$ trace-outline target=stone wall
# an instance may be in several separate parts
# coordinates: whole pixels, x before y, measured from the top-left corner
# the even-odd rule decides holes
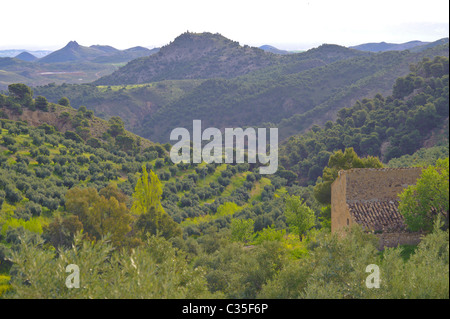
[[[422,171],[422,168],[403,168],[393,169],[388,168],[384,169],[354,169],[346,171],[342,171],[340,178],[347,178],[346,185],[347,185],[346,194],[346,201],[351,203],[357,201],[365,202],[366,201],[375,201],[398,200],[398,195],[407,187],[415,184]]]
[[[337,177],[339,178],[332,184],[331,191],[331,231],[335,232],[348,226],[351,226],[353,223],[346,200],[346,191],[347,187],[346,182],[346,178]]]
[[[349,204],[375,202],[386,202],[399,200],[398,195],[407,187],[415,184],[422,172],[422,168],[384,168],[382,169],[353,169],[345,171],[341,171],[338,178],[333,183],[331,189],[331,228],[332,232],[338,231],[357,222],[350,213]],[[412,245],[417,245],[420,241],[422,234],[418,233],[400,232],[386,232],[376,235],[379,239],[379,248],[390,247],[407,244]]]
[[[379,239],[379,250],[383,249],[386,247],[396,247],[399,245],[415,245],[419,244],[423,235],[422,233],[413,233],[404,232],[400,233],[389,233],[375,234]]]

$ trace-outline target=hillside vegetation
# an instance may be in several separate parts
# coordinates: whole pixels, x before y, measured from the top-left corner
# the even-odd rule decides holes
[[[256,48],[244,47],[219,35],[186,33],[154,55],[131,62],[110,76],[99,80],[93,85],[49,85],[35,88],[35,92],[55,103],[60,96],[66,96],[76,105],[85,105],[104,118],[116,115],[122,116],[128,130],[142,136],[161,143],[169,142],[170,131],[177,127],[191,128],[193,119],[200,119],[204,125],[218,128],[252,126],[278,126],[281,139],[304,132],[314,124],[323,125],[329,120],[335,120],[340,109],[366,97],[371,98],[377,94],[390,95],[396,78],[409,74],[409,66],[420,61],[425,57],[448,56],[448,42],[414,53],[407,51],[373,53],[354,50],[335,45],[324,45],[302,53],[285,55],[273,55]],[[235,69],[240,72],[234,72],[230,61],[244,65]]]
[[[279,56],[259,49],[246,46],[242,47],[237,42],[229,40],[219,34],[203,33],[199,34],[187,32],[179,36],[171,43],[163,47],[154,55],[132,61],[112,74],[99,79],[94,83],[98,85],[109,85],[140,84],[165,80],[196,79],[220,77],[229,78],[241,75],[277,63]]]
[[[323,127],[315,126],[306,134],[290,137],[280,151],[280,162],[284,167],[296,172],[299,178],[306,183],[314,183],[326,164],[331,153],[337,149],[352,148],[361,156],[376,156],[386,163],[392,159],[405,155],[410,155],[419,149],[426,146],[428,141],[433,140],[431,145],[448,145],[449,95],[448,68],[448,57],[436,57],[432,59],[425,59],[411,69],[414,71],[405,77],[398,78],[394,84],[392,96],[384,97],[378,93],[373,99],[364,99],[355,103],[352,107],[342,108],[338,113],[336,122],[328,121]]]
[[[121,117],[110,117],[108,121],[100,120],[84,106],[73,109],[70,100],[62,96],[53,104],[24,84],[12,84],[0,99],[0,296],[4,298],[347,298],[448,298],[448,231],[437,222],[417,247],[400,247],[378,252],[375,236],[354,227],[343,240],[330,233],[330,206],[325,203],[329,193],[323,185],[331,182],[329,173],[348,167],[383,167],[378,157],[394,166],[415,158],[420,165],[436,165],[435,176],[448,176],[448,57],[438,56],[411,66],[411,74],[400,77],[394,82],[391,95],[363,99],[339,111],[337,120],[326,122],[323,127],[315,126],[307,133],[290,138],[280,151],[280,166],[276,174],[260,176],[258,164],[173,164],[168,155],[171,145],[154,143],[126,131]],[[194,92],[196,88],[182,81],[168,81],[166,87],[146,86],[124,87],[122,93],[132,90],[144,90],[158,94],[169,88],[181,94],[183,90]],[[365,269],[370,264],[378,265],[383,276],[382,289],[366,289],[362,284],[367,276]],[[66,289],[67,264],[80,265],[82,289]],[[120,92],[120,87],[94,87],[95,92]],[[434,146],[434,151],[424,150],[423,146]],[[448,179],[441,188],[448,191]],[[392,53],[392,64],[399,57]],[[196,84],[199,88],[210,80]]]

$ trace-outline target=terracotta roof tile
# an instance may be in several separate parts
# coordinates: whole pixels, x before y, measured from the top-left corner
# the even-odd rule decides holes
[[[372,202],[365,202],[347,203],[350,213],[353,217],[355,222],[370,230],[388,232],[406,231],[406,227],[404,223],[404,218],[398,210],[398,201],[374,201]]]

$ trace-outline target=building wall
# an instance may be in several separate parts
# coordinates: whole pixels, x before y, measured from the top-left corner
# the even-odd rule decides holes
[[[400,168],[396,169],[354,169],[340,172],[339,176],[332,185],[331,190],[331,220],[332,222],[331,229],[333,233],[347,226],[351,226],[354,222],[350,214],[347,203],[374,201],[398,200],[398,196],[404,189],[410,185],[414,185],[422,172],[422,168]],[[384,247],[394,247],[398,245],[408,244],[415,245],[419,243],[421,234],[415,233],[385,233],[378,234],[380,249]]]
[[[420,243],[423,234],[419,233],[383,233],[375,235],[379,238],[379,249],[382,249],[386,247],[396,247],[399,245],[416,245]]]
[[[339,176],[333,183],[331,189],[331,229],[333,233],[345,227],[353,225],[353,221],[350,214],[349,209],[346,202],[346,197],[347,181],[345,176]]]
[[[362,201],[381,201],[397,199],[398,201],[398,194],[402,192],[404,188],[415,184],[421,173],[422,169],[420,168],[400,168],[398,169],[355,169],[341,172],[341,177],[346,176],[347,180],[346,198],[347,202]]]

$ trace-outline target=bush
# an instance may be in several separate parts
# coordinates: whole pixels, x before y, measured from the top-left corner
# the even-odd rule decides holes
[[[71,131],[66,131],[65,133],[65,137],[68,139],[72,140],[78,143],[82,143],[84,142],[82,138],[76,133]]]
[[[37,156],[36,160],[39,164],[43,165],[47,165],[51,163],[52,162],[48,156],[42,155],[38,155],[40,156]]]
[[[14,145],[16,142],[14,138],[10,136],[4,135],[6,136],[2,136],[3,140],[3,144],[6,146]]]
[[[5,199],[6,195],[5,191],[0,189],[0,210],[1,208],[1,207]]]
[[[35,99],[35,107],[40,110],[47,112],[48,110],[48,102],[46,98],[42,96],[37,96]]]
[[[20,192],[16,190],[15,189],[12,185],[7,185],[4,187],[5,195],[5,199],[9,201],[9,202],[13,204],[21,201],[22,200],[22,196]]]

